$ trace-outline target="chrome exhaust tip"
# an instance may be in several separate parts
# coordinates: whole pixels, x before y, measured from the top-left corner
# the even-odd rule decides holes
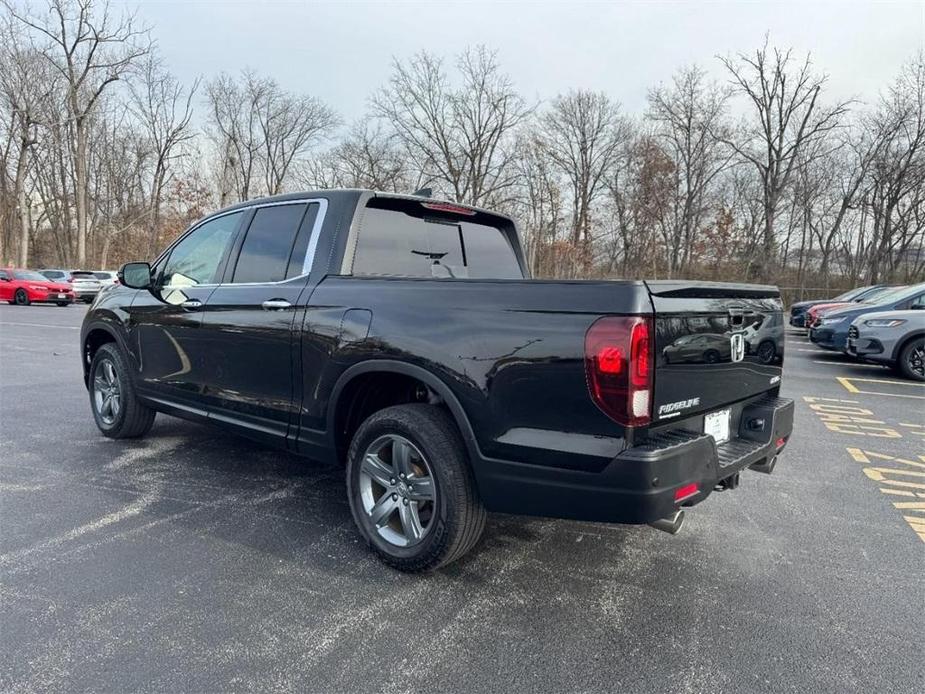
[[[648,524],[658,530],[674,535],[680,531],[684,523],[685,513],[683,509],[679,509],[669,516],[665,518],[659,519]]]

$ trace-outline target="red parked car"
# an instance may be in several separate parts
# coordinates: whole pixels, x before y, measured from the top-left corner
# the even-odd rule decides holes
[[[54,303],[60,306],[65,306],[75,301],[75,294],[70,285],[50,281],[46,277],[35,271],[15,268],[0,268],[0,301],[6,301],[12,304],[21,305],[28,305],[32,303]]]

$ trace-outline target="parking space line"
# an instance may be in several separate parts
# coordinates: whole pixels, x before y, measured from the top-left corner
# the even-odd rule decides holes
[[[52,325],[48,324],[26,323],[22,322],[0,321],[0,326],[8,325],[34,327],[55,328],[62,329],[79,330],[81,326],[74,326]]]
[[[868,368],[873,368],[883,370],[885,367],[875,364],[871,364],[857,363],[842,361],[812,360],[810,360],[814,363],[836,366],[842,367],[849,366],[853,368],[857,367]]]
[[[860,394],[870,394],[891,397],[897,397],[913,399],[921,399],[925,400],[925,395],[919,395],[903,393],[886,393],[879,391],[875,391],[863,390],[854,384],[853,381],[860,383],[881,383],[916,388],[925,388],[925,384],[913,383],[895,380],[852,377],[836,377],[836,380],[851,393]]]

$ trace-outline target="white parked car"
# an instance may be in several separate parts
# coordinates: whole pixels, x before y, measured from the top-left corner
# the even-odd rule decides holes
[[[116,271],[93,271],[93,275],[99,280],[102,288],[117,284],[119,284],[118,276]]]

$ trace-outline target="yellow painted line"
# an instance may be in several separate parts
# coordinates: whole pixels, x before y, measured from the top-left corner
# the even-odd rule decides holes
[[[879,379],[855,377],[849,377],[849,380],[874,383],[884,383],[893,384],[918,388],[925,388],[925,383],[916,383],[892,379]]]
[[[853,383],[879,383],[917,388],[925,388],[925,384],[911,383],[896,380],[878,379],[855,377],[836,377],[836,380],[851,393],[856,394],[867,394],[878,395],[888,397],[897,397],[911,399],[920,399],[925,400],[925,395],[915,395],[903,393],[887,393],[880,391],[874,391],[862,390]]]
[[[850,382],[848,378],[842,377],[835,377],[849,392],[854,393],[860,393],[861,391],[852,384]]]

